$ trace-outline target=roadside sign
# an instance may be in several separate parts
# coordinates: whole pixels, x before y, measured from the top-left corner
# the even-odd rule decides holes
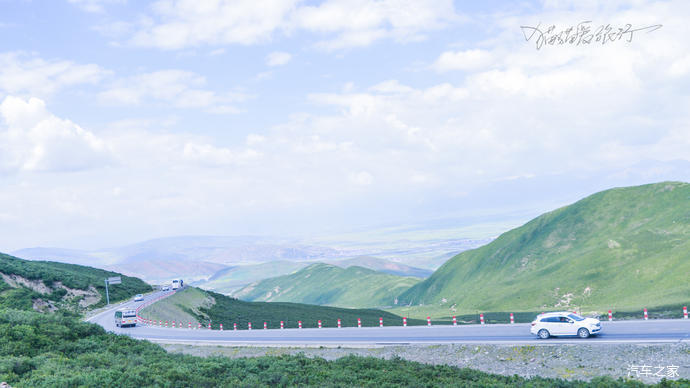
[[[108,284],[121,284],[121,277],[117,276],[119,277],[111,277],[107,279]]]

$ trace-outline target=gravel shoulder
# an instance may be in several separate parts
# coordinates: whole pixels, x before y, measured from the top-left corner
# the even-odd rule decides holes
[[[371,356],[389,359],[397,356],[412,361],[430,364],[442,364],[475,369],[487,372],[505,375],[536,376],[562,378],[570,380],[589,380],[595,376],[630,377],[648,383],[655,383],[673,373],[671,367],[677,367],[677,375],[671,379],[681,378],[690,379],[690,344],[684,343],[675,344],[636,344],[546,345],[430,345],[385,346],[362,348],[312,348],[290,347],[216,346],[200,346],[173,344],[161,344],[170,353],[181,353],[199,356],[222,356],[234,358],[304,354],[309,357],[317,357],[332,360],[348,355]]]

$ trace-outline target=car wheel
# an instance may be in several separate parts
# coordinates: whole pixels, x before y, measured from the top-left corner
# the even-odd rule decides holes
[[[550,333],[546,329],[542,329],[538,331],[538,337],[542,339],[547,339],[550,337]]]
[[[580,338],[588,338],[590,335],[589,331],[585,328],[580,328],[577,333]]]

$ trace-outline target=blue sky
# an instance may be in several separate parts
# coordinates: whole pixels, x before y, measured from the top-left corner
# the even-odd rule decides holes
[[[32,246],[98,247],[178,234],[263,234],[300,236],[379,225],[446,219],[463,220],[521,214],[526,218],[604,188],[669,180],[690,180],[690,81],[689,5],[683,1],[595,1],[475,2],[382,0],[266,1],[182,1],[72,0],[44,2],[0,0],[0,251]],[[634,34],[633,40],[586,45],[556,45],[536,49],[521,33],[520,25],[555,25],[560,28],[591,20],[593,25],[634,26],[664,25],[654,32]]]

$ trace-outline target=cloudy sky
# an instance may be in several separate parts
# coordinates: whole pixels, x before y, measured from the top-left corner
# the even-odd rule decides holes
[[[608,187],[669,180],[690,180],[690,8],[688,1],[587,1],[457,2],[442,0],[255,0],[209,1],[58,0],[52,1],[0,0],[0,252],[31,246],[102,247],[163,236],[187,234],[246,234],[303,235],[389,224],[516,214],[533,215]],[[558,32],[587,21],[593,32],[600,26],[640,28],[662,24],[657,30],[641,30],[607,43],[539,45],[534,36],[528,42],[521,26],[555,27]]]

